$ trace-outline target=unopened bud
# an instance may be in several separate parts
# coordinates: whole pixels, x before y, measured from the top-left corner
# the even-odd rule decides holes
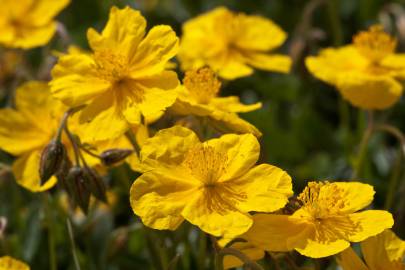
[[[128,149],[111,149],[104,151],[100,156],[102,161],[104,165],[109,166],[113,165],[123,160],[130,155],[133,151],[134,150]]]
[[[90,199],[90,191],[89,191],[85,182],[85,178],[83,176],[84,172],[83,169],[77,166],[75,166],[70,169],[66,179],[66,182],[68,189],[72,195],[75,203],[77,205],[81,208],[84,213],[88,212],[89,203]]]
[[[42,185],[53,175],[57,173],[61,166],[66,155],[66,151],[64,146],[61,142],[56,140],[52,140],[43,150],[41,155],[40,162],[40,167],[39,172]]]
[[[107,202],[106,189],[106,187],[102,178],[94,169],[88,167],[84,167],[83,170],[83,177],[88,190],[98,199],[104,202]]]

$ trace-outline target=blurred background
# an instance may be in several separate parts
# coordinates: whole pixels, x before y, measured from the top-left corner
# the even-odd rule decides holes
[[[261,15],[273,20],[288,33],[288,40],[279,51],[291,55],[294,62],[293,71],[287,75],[256,71],[252,76],[224,83],[221,95],[239,95],[245,104],[260,101],[265,105],[260,110],[241,115],[263,132],[261,161],[273,164],[286,170],[293,177],[295,193],[299,193],[309,180],[350,180],[358,148],[366,123],[366,114],[343,101],[333,87],[326,85],[309,74],[304,65],[305,56],[316,54],[322,48],[350,43],[353,35],[375,23],[383,24],[385,29],[398,38],[398,52],[405,53],[405,0],[257,0],[253,1],[229,0],[72,0],[71,4],[58,17],[67,30],[66,41],[87,49],[86,31],[90,26],[100,30],[106,23],[110,7],[114,5],[121,7],[128,5],[140,10],[147,20],[149,28],[158,24],[167,24],[172,26],[181,37],[181,23],[195,16],[223,4],[232,10]],[[174,258],[179,260],[175,269],[197,269],[198,260],[206,260],[207,269],[211,269],[209,259],[211,246],[189,225],[185,224],[175,233],[145,230],[130,209],[127,188],[137,176],[124,165],[114,169],[108,176],[113,186],[110,205],[97,205],[86,219],[81,213],[68,210],[65,198],[61,195],[53,196],[50,207],[57,209],[51,217],[45,215],[44,204],[47,200],[46,194],[32,194],[16,185],[9,168],[14,158],[0,151],[0,217],[0,252],[14,255],[29,263],[33,269],[48,270],[48,230],[52,229],[56,236],[58,270],[74,269],[66,225],[66,213],[72,216],[79,259],[84,270],[146,269],[161,269],[169,267]],[[396,218],[395,231],[401,238],[405,239],[405,161],[401,154],[398,141],[390,135],[379,132],[373,135],[370,142],[363,171],[359,180],[372,184],[377,189],[373,208],[390,210]],[[24,69],[34,70],[39,78],[49,79],[49,67],[55,59],[50,54],[65,50],[63,42],[56,36],[48,46],[24,52],[0,50],[0,103],[2,107],[12,104],[14,87],[31,78]],[[405,103],[403,99],[389,110],[376,113],[376,121],[389,124],[405,132]],[[336,269],[333,260],[321,260],[321,269]],[[54,220],[54,228],[46,228],[44,222],[48,217]],[[307,265],[301,257],[302,265]]]

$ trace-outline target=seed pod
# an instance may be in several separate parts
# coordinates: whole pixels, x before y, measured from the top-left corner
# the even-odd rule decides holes
[[[93,169],[88,167],[84,167],[83,170],[83,177],[88,190],[90,191],[92,195],[98,199],[104,202],[107,202],[106,191],[106,187],[104,182],[101,176]]]
[[[50,177],[58,172],[66,156],[66,151],[64,146],[61,142],[56,140],[52,140],[43,150],[41,155],[40,162],[40,167],[39,171],[41,182],[43,185]]]
[[[72,163],[68,157],[66,155],[66,157],[63,161],[60,170],[55,174],[62,188],[67,191],[69,196],[72,196],[71,190],[69,188],[67,181],[67,177],[71,167],[72,167]]]
[[[128,149],[110,149],[101,153],[100,157],[104,165],[109,166],[113,165],[123,160],[130,155],[133,151],[134,150]]]
[[[79,206],[85,214],[87,214],[89,206],[90,196],[90,191],[89,191],[85,182],[85,178],[83,176],[84,173],[82,168],[78,167],[79,166],[75,166],[70,169],[66,179],[66,183],[68,188],[73,196],[73,197],[75,204]]]

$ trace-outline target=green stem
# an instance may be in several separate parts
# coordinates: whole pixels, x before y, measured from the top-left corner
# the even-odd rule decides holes
[[[126,136],[132,145],[135,151],[135,155],[136,154],[140,153],[140,149],[136,141],[136,139],[135,135],[131,129],[130,129],[125,133],[126,135]]]
[[[206,234],[202,231],[199,231],[199,239],[198,258],[198,269],[200,270],[204,270],[205,268],[206,255],[207,245],[207,238]]]
[[[339,4],[340,0],[328,0],[327,3],[327,8],[328,16],[330,20],[331,31],[333,35],[333,40],[334,46],[338,46],[342,45],[343,41],[343,35],[342,26],[339,19],[340,18],[338,13],[339,9]]]
[[[74,240],[73,229],[70,221],[68,217],[67,220],[67,225],[69,237],[71,248],[72,253],[75,267],[76,270],[81,270],[79,262],[76,251],[75,242]]]
[[[57,270],[56,249],[55,245],[54,230],[53,231],[54,226],[54,222],[52,210],[51,205],[51,196],[48,194],[44,194],[44,201],[46,213],[46,219],[48,234],[48,241],[49,257],[49,261],[50,269],[53,270]]]
[[[362,176],[363,169],[365,160],[366,160],[368,145],[369,141],[373,132],[374,119],[373,112],[369,110],[368,114],[368,118],[366,130],[364,131],[360,144],[358,153],[357,158],[355,161],[355,165],[352,177],[352,179],[354,179]]]
[[[385,208],[386,210],[390,210],[392,206],[396,192],[396,188],[397,188],[401,175],[403,160],[404,156],[401,148],[398,152],[396,160],[390,180],[387,194],[385,202]]]

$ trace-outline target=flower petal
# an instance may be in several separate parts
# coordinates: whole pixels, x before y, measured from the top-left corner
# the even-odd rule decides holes
[[[26,154],[18,158],[14,163],[12,167],[13,173],[15,177],[18,184],[29,190],[33,192],[38,192],[47,190],[51,188],[55,185],[57,181],[56,177],[52,177],[46,182],[42,186],[41,183],[39,173],[41,150],[37,150]]]
[[[381,65],[386,68],[390,69],[390,71],[394,73],[394,76],[399,78],[400,79],[405,79],[405,54],[401,53],[403,54],[391,54],[385,57],[382,61]]]
[[[183,160],[186,153],[200,143],[199,139],[195,133],[189,129],[179,126],[174,126],[174,127],[158,131],[155,136],[147,140],[142,147],[140,155],[141,162],[148,166],[154,167],[160,164],[169,164],[178,165]]]
[[[83,104],[94,98],[100,94],[106,91],[111,87],[110,83],[97,77],[95,73],[95,65],[93,60],[90,55],[82,53],[70,53],[70,54],[60,57],[58,62],[52,71],[52,75],[53,79],[50,84],[53,95],[68,105],[72,107],[78,106]]]
[[[259,69],[284,73],[288,73],[290,70],[292,63],[292,59],[288,56],[276,54],[268,54],[252,52],[252,53],[248,52],[250,53],[246,53],[245,58],[247,63],[252,66]]]
[[[235,249],[241,252],[249,258],[250,260],[255,261],[262,259],[265,255],[265,251],[259,248],[258,248],[251,244],[247,242],[237,242],[233,244],[232,243],[231,248]],[[239,267],[243,265],[243,262],[237,257],[231,255],[228,255],[224,256],[224,269],[234,268],[235,267]]]
[[[262,133],[253,125],[243,119],[234,113],[230,113],[217,111],[213,111],[209,117],[209,121],[212,126],[219,131],[223,133],[234,133],[243,134],[250,133],[257,137],[261,137]]]
[[[345,203],[345,207],[340,210],[349,213],[353,213],[366,207],[373,201],[374,196],[375,192],[373,186],[366,184],[358,182],[334,182],[333,184],[338,186],[343,192],[343,199]]]
[[[338,253],[346,249],[351,245],[348,241],[340,239],[334,241],[328,242],[320,242],[310,239],[308,239],[308,240],[304,247],[295,249],[301,254],[308,257],[315,258],[321,258],[326,257],[337,254]]]
[[[30,267],[26,264],[21,261],[20,261],[8,256],[4,256],[0,258],[0,269],[15,270],[30,270]]]
[[[354,251],[351,247],[349,247],[340,253],[336,258],[338,263],[342,268],[344,270],[369,270],[369,269]]]
[[[232,238],[242,234],[250,228],[253,222],[249,214],[245,214],[234,210],[228,209],[220,212],[214,211],[208,206],[209,198],[207,193],[200,189],[199,191],[194,191],[193,197],[189,201],[187,205],[182,211],[182,215],[186,220],[195,225],[205,232],[215,236],[222,236],[226,238]]]
[[[290,251],[304,243],[306,243],[309,236],[309,232],[311,228],[309,224],[304,222],[300,219],[286,215],[270,214],[255,214],[253,217],[253,226],[243,235],[241,237],[256,246],[268,251],[274,251],[279,252]]]
[[[110,11],[109,19],[101,35],[93,29],[89,29],[88,34],[87,34],[90,46],[95,51],[109,48],[118,51],[130,59],[132,58],[138,45],[141,41],[145,34],[146,25],[146,21],[139,11],[133,9],[128,6],[122,9],[118,9],[117,7],[112,7]]]
[[[278,47],[283,44],[287,37],[286,33],[278,26],[270,20],[264,17],[239,13],[235,18],[238,28],[238,37],[234,45],[241,49],[256,51],[268,51]]]
[[[146,77],[161,73],[165,68],[166,63],[178,53],[178,39],[175,32],[173,31],[171,27],[164,25],[160,25],[152,28],[144,39],[140,43],[134,56],[131,60],[131,64],[133,69],[132,78],[139,78]]]
[[[228,97],[218,97],[213,99],[210,103],[210,105],[212,105],[220,110],[230,112],[236,112],[234,113],[243,112],[248,112],[256,110],[261,108],[263,103],[259,102],[252,104],[245,104],[241,103],[238,96],[230,96]]]
[[[37,26],[42,26],[47,24],[52,21],[53,18],[70,3],[70,0],[36,0],[31,7],[30,11],[27,13],[27,17],[23,19],[30,22],[30,25]]]
[[[361,242],[369,237],[374,236],[393,226],[394,222],[392,214],[386,211],[378,210],[369,210],[361,212],[355,213],[349,215],[350,220],[358,224],[358,231],[350,235],[349,235],[348,239],[352,242]]]
[[[370,73],[370,75],[358,72],[353,72],[351,73],[347,73],[338,77],[337,86],[342,96],[354,105],[364,109],[384,109],[389,107],[398,101],[402,94],[403,88],[399,82],[388,76],[378,76]]]
[[[13,38],[6,42],[6,46],[16,48],[29,49],[47,44],[53,36],[56,30],[56,22],[51,22],[41,27],[22,26],[17,29],[13,29],[16,31],[18,30],[18,36],[14,32]]]
[[[260,151],[260,146],[258,140],[251,134],[235,135],[237,134],[227,134],[218,138],[207,141],[204,143],[213,147],[217,152],[222,153],[227,155],[227,163],[226,172],[222,176],[219,181],[225,181],[233,179],[238,177],[246,173],[251,168],[252,168],[257,161],[259,157]]]
[[[143,223],[147,226],[156,229],[166,229],[175,230],[184,220],[181,213],[187,202],[194,196],[195,190],[195,183],[189,181],[190,177],[184,175],[179,171],[175,169],[167,169],[161,168],[142,174],[133,184],[130,191],[130,202],[134,213],[141,217]]]
[[[256,166],[239,178],[232,180],[233,187],[241,190],[240,193],[245,193],[247,197],[241,202],[237,206],[241,211],[246,212],[254,211],[261,212],[272,212],[281,209],[288,201],[289,196],[293,195],[291,177],[284,171],[274,166],[267,164],[263,164]]]

